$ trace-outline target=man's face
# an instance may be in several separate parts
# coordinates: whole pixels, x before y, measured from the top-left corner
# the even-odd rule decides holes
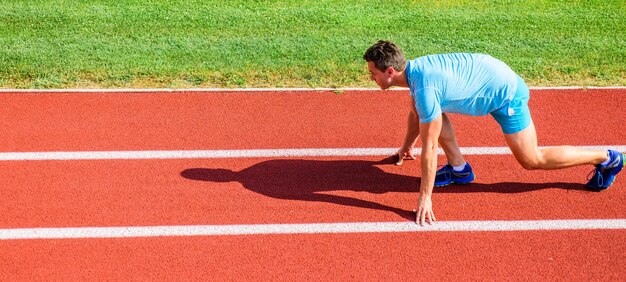
[[[385,90],[391,87],[391,82],[392,74],[390,70],[385,71],[381,71],[375,67],[375,63],[371,61],[368,62],[368,67],[370,74],[370,78],[376,82],[382,90]]]

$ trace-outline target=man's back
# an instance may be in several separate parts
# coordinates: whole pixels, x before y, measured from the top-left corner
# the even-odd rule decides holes
[[[429,122],[442,113],[459,113],[477,116],[485,115],[505,105],[515,93],[517,86],[518,76],[503,62],[488,55],[464,53],[429,55],[412,60],[407,63],[406,73],[411,93],[415,100],[421,122]]]

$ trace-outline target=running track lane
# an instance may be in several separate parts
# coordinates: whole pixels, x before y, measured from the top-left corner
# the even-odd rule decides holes
[[[344,158],[155,160],[75,161],[36,161],[0,162],[3,167],[0,172],[0,228],[41,227],[191,225],[220,224],[250,224],[401,221],[412,219],[418,188],[418,161],[408,161],[402,166],[377,163],[384,157],[352,157]],[[588,192],[582,187],[591,168],[583,167],[552,171],[525,171],[517,165],[512,155],[492,155],[488,156],[467,156],[477,175],[477,184],[436,188],[434,196],[436,216],[441,220],[514,220],[626,218],[626,180],[622,176],[609,190],[599,193]]]
[[[168,237],[156,238],[11,241],[0,241],[0,264],[0,280],[150,280],[175,281],[186,280],[293,281],[297,280],[346,281],[450,280],[455,281],[481,280],[574,281],[619,281],[625,278],[626,231],[597,230],[592,231],[478,232],[428,233],[395,233],[233,236],[207,237]]]
[[[310,277],[358,279],[363,278],[424,277],[470,279],[478,277],[506,277],[594,279],[619,279],[624,277],[624,231],[570,231],[331,235],[300,235],[169,238],[49,240],[3,241],[0,262],[8,266],[0,278],[74,277],[81,278],[118,277],[205,278],[275,278],[281,275],[286,278]],[[68,94],[64,96],[8,95],[3,118],[8,134],[3,147],[7,151],[285,148],[300,147],[395,147],[403,134],[406,111],[396,92],[382,94],[378,92],[338,95],[316,92],[304,97],[301,93],[286,93],[238,95],[211,94],[169,95],[138,94],[130,99],[119,94]],[[397,221],[401,213],[376,208],[382,205],[398,209],[413,206],[415,193],[407,190],[380,192],[381,182],[390,174],[380,174],[362,190],[344,183],[330,194],[370,201],[369,206],[356,207],[345,202],[326,202],[319,205],[300,199],[293,201],[271,197],[248,187],[260,187],[246,182],[213,183],[204,180],[207,169],[221,168],[246,170],[269,160],[250,159],[215,162],[200,160],[168,161],[3,162],[10,180],[12,200],[22,200],[17,190],[36,196],[24,199],[24,204],[34,209],[13,213],[17,220],[4,223],[14,227],[13,223],[38,226],[67,223],[73,226],[88,226],[144,219],[139,225],[182,220],[223,223],[228,221],[273,222],[285,218],[289,221],[380,220]],[[473,187],[477,192],[442,192],[438,201],[451,209],[439,208],[438,216],[447,220],[501,216],[505,219],[562,218],[568,213],[581,217],[623,218],[623,188],[599,193],[590,193],[572,188],[587,171],[582,169],[562,171],[555,175],[527,174],[518,168],[501,179],[483,178],[484,183],[509,183]],[[619,144],[625,133],[615,130],[599,136],[597,123],[566,123],[562,121],[605,120],[602,125],[614,129],[623,124],[624,119],[610,120],[607,114],[590,112],[576,103],[606,108],[615,103],[624,104],[624,96],[615,91],[579,91],[571,95],[534,95],[532,103],[542,145],[559,144]],[[502,146],[502,137],[489,130],[497,127],[489,118],[465,119],[454,117],[462,146]],[[483,176],[502,166],[513,164],[511,157],[478,156],[470,161],[484,167]],[[212,198],[231,202],[221,203],[190,195],[186,185],[203,189],[235,187]],[[407,184],[416,169],[415,162],[397,169],[394,183]],[[345,163],[346,159],[313,159],[314,166],[329,174],[328,162],[339,161]],[[275,184],[281,176],[273,171],[268,183]],[[283,187],[290,187],[297,179],[287,178]],[[240,215],[232,215],[237,204],[241,204]],[[174,214],[159,216],[162,207]],[[544,107],[560,102],[561,107],[553,109]],[[316,179],[304,175],[310,183],[321,183]],[[300,104],[311,111],[293,110]],[[20,186],[19,178],[34,186]],[[18,204],[7,203],[9,212]],[[534,183],[555,181],[540,187]],[[208,209],[210,216],[197,218]],[[311,185],[302,192],[319,189]],[[464,198],[448,205],[451,198]],[[247,210],[242,205],[257,203]],[[513,212],[517,206],[522,206],[520,213]],[[93,201],[91,209],[83,202]],[[184,186],[171,185],[183,180]],[[494,206],[490,213],[481,210]],[[258,213],[269,208],[273,213]],[[86,209],[72,209],[73,204]],[[18,110],[29,112],[20,116]],[[507,192],[513,182],[513,192]]]
[[[404,134],[409,97],[407,91],[348,91],[339,95],[329,92],[312,92],[306,92],[162,93],[41,93],[37,94],[7,93],[0,94],[0,120],[3,136],[0,140],[0,150],[7,152],[34,151],[73,151],[217,149],[331,148],[360,148],[399,147]],[[611,111],[615,106],[626,104],[625,90],[595,89],[594,90],[532,91],[531,106],[541,145],[605,145],[626,141],[626,131],[621,130],[626,118]],[[485,146],[505,146],[500,130],[491,117],[468,118],[452,116],[462,147]]]

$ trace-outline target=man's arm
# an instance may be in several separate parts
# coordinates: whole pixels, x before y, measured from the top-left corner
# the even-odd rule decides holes
[[[435,181],[437,166],[437,156],[438,140],[442,126],[442,117],[440,116],[433,121],[426,123],[422,123],[419,125],[421,136],[422,145],[421,160],[421,176],[420,195],[418,201],[418,207],[416,211],[416,223],[423,225],[424,221],[430,223],[436,220],[432,208],[432,202],[431,197]]]
[[[412,150],[416,142],[420,132],[419,127],[419,118],[415,108],[415,104],[413,98],[411,101],[410,110],[407,119],[407,126],[406,133],[403,144],[399,151],[397,152],[398,158],[396,165],[402,165],[404,158],[412,159],[416,159],[413,155]]]

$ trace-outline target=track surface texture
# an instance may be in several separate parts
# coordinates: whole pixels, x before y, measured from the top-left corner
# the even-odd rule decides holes
[[[496,221],[516,229],[507,231],[425,231],[403,230],[291,231],[262,234],[163,235],[157,232],[147,236],[102,235],[60,236],[61,232],[95,228],[95,232],[150,227],[181,229],[193,226],[253,230],[275,225],[284,230],[302,224],[333,226],[344,224],[412,223],[419,187],[419,159],[395,167],[385,155],[317,156],[174,157],[168,158],[119,157],[69,160],[45,159],[0,159],[0,280],[315,280],[511,280],[624,281],[626,276],[626,176],[622,173],[608,190],[598,193],[584,189],[591,166],[552,171],[525,171],[510,154],[490,154],[488,148],[507,146],[497,124],[491,117],[451,116],[461,147],[476,147],[478,153],[466,156],[478,175],[474,184],[435,188],[433,198],[437,224]],[[0,121],[4,138],[0,138],[0,154],[32,152],[96,152],[228,150],[235,152],[263,149],[318,149],[397,148],[403,140],[410,97],[407,91],[327,91],[228,91],[161,93],[122,92],[4,93],[0,96]],[[531,91],[530,106],[541,146],[563,145],[623,147],[626,143],[626,116],[620,113],[626,102],[626,89],[545,89]],[[523,231],[523,221],[551,222],[555,220],[610,220],[618,225],[595,228],[549,228]],[[25,237],[9,235],[24,230]],[[56,238],[38,238],[45,232]]]

